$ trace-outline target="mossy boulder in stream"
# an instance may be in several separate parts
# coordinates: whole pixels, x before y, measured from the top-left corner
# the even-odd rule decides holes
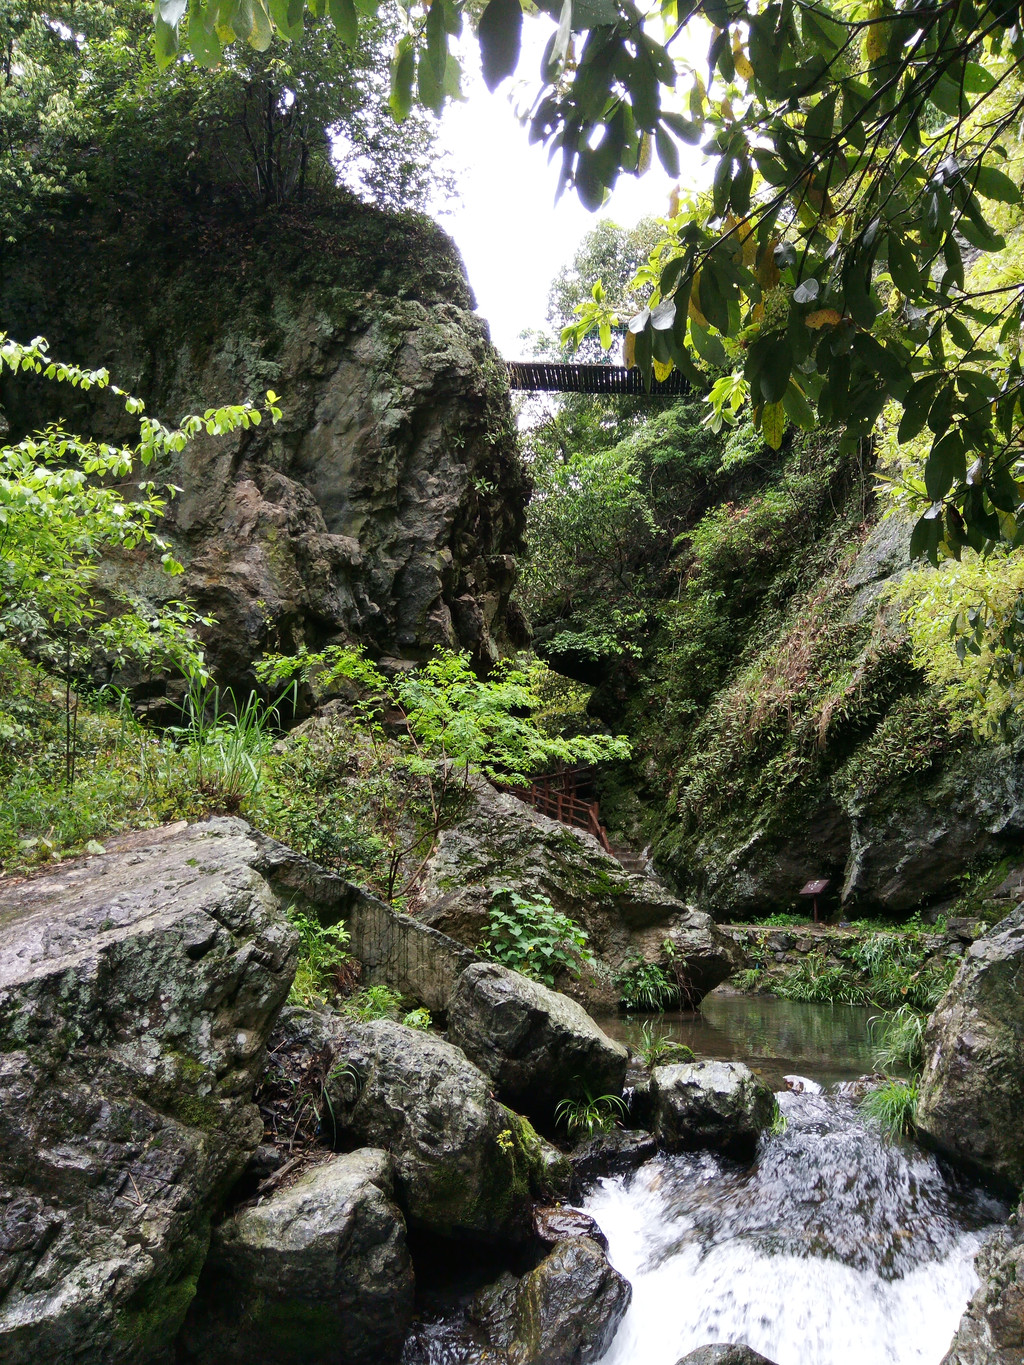
[[[364,1149],[333,1157],[285,1188],[234,1214],[216,1230],[196,1300],[183,1333],[182,1359],[200,1365],[251,1365],[387,1365],[398,1358],[413,1311],[413,1271],[403,1216],[393,1201],[391,1158],[382,1150]]]
[[[438,1036],[385,1020],[360,1025],[336,1017],[325,1025],[332,1060],[324,1088],[339,1140],[388,1149],[394,1161],[396,1198],[414,1227],[446,1237],[494,1242],[526,1240],[531,1232],[530,1210],[534,1199],[553,1192],[549,1148],[526,1120],[497,1101],[492,1094],[493,1083],[454,1045]]]
[[[630,1303],[632,1291],[628,1281],[612,1267],[601,1247],[587,1236],[562,1239],[537,1267],[519,1280],[509,1274],[476,1296],[470,1311],[472,1317],[483,1329],[493,1347],[502,1352],[509,1365],[589,1365],[604,1355]]]
[[[1019,907],[988,934],[971,945],[951,986],[932,1015],[925,1038],[925,1066],[921,1084],[916,1126],[926,1139],[979,1174],[1016,1193],[1024,1182],[1024,906]]]
[[[651,1091],[655,1114],[656,1134],[661,1144],[672,1151],[706,1147],[724,1151],[741,1159],[752,1157],[761,1133],[772,1126],[777,1113],[777,1103],[771,1090],[745,1064],[720,1061],[705,1061],[656,1067],[652,1072]]]
[[[949,1350],[940,1365],[1019,1365],[1024,1359],[1024,1231],[1018,1213],[1011,1217],[1009,1227],[998,1232],[979,1252],[975,1264],[981,1283],[962,1318]]]
[[[495,963],[475,963],[459,976],[449,1007],[448,1037],[493,1079],[503,1100],[542,1122],[551,1120],[558,1102],[571,1094],[621,1095],[629,1055],[625,1047],[607,1036],[577,1001]]]
[[[295,974],[296,938],[272,889],[246,858],[251,848],[241,821],[219,820],[129,836],[120,847],[0,889],[0,1360],[14,1365],[153,1365],[167,1361],[206,1255],[211,1218],[262,1136],[263,1126],[251,1096],[262,1069],[268,1031]]]

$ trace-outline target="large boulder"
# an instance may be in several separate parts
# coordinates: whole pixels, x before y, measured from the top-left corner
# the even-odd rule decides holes
[[[398,1358],[413,1312],[414,1282],[404,1220],[393,1200],[391,1160],[383,1150],[363,1149],[333,1158],[259,1203],[239,1211],[217,1229],[183,1337],[182,1354],[185,1362],[247,1365],[256,1359],[266,1365],[387,1365]]]
[[[388,1149],[394,1160],[396,1197],[412,1225],[441,1236],[489,1241],[522,1240],[531,1234],[531,1201],[550,1189],[545,1146],[527,1121],[498,1102],[492,1095],[492,1082],[453,1044],[437,1036],[385,1020],[364,1024],[335,1020],[330,1036],[332,1059],[324,1089],[339,1140]]]
[[[251,1097],[264,1063],[267,1035],[295,974],[296,938],[273,891],[251,864],[246,827],[236,820],[138,834],[115,850],[0,888],[0,1356],[7,1365],[143,1365],[166,1360],[206,1255],[211,1217],[261,1139],[263,1126]]]
[[[655,1115],[656,1134],[660,1143],[669,1150],[713,1148],[745,1160],[752,1156],[761,1133],[773,1125],[778,1106],[772,1092],[745,1064],[721,1061],[702,1061],[657,1067],[653,1070],[651,1086]]]
[[[771,1361],[748,1346],[735,1344],[716,1343],[700,1347],[679,1360],[676,1365],[774,1365]]]
[[[449,1005],[448,1038],[494,1080],[503,1101],[539,1120],[549,1120],[560,1099],[587,1091],[594,1095],[621,1094],[629,1056],[625,1047],[607,1036],[578,1002],[495,963],[478,963],[467,968],[459,977]]]
[[[592,835],[543,816],[515,797],[499,791],[481,778],[470,783],[464,814],[455,827],[443,832],[426,866],[418,893],[418,918],[473,949],[487,936],[490,911],[500,893],[512,891],[531,901],[543,897],[582,926],[588,934],[589,947],[614,974],[635,960],[656,961],[678,972],[693,1005],[742,965],[742,955],[709,917],[678,900],[653,879],[627,871]],[[558,988],[587,1002],[607,1006],[617,1003],[618,993],[608,974],[585,973],[578,982],[567,976],[557,982]]]
[[[606,1352],[633,1295],[629,1282],[613,1268],[599,1245],[588,1237],[577,1237],[562,1239],[534,1270],[517,1280],[509,1274],[477,1295],[469,1311],[496,1350],[504,1352],[509,1365],[590,1365]]]
[[[1024,1231],[1017,1215],[1013,1215],[1008,1228],[997,1233],[980,1251],[975,1262],[981,1283],[962,1318],[949,1350],[940,1365],[1020,1365],[1024,1360]]]
[[[437,645],[466,649],[483,668],[527,634],[522,614],[510,607],[529,485],[519,456],[505,370],[474,305],[457,250],[441,230],[421,216],[385,212],[340,193],[321,213],[254,220],[240,232],[235,212],[159,216],[159,205],[148,204],[145,218],[78,209],[58,254],[30,244],[5,252],[0,309],[13,336],[47,335],[55,354],[84,365],[103,365],[165,419],[277,390],[283,417],[225,438],[200,435],[164,473],[180,489],[165,523],[185,572],[179,580],[141,573],[134,555],[108,569],[150,600],[172,591],[217,620],[208,633],[208,659],[220,682],[244,691],[253,681],[252,664],[267,648],[288,651],[334,639],[360,641],[379,654],[419,660]],[[8,375],[0,399],[18,437],[59,415],[102,439],[128,437],[132,427],[112,403]]]
[[[1024,1181],[1024,909],[1023,905],[968,949],[954,982],[931,1017],[925,1039],[925,1066],[921,1081],[917,1123],[922,1135],[941,1150],[1009,1190],[1018,1191]]]

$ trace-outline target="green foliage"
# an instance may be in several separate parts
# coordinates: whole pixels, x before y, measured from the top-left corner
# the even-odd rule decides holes
[[[342,923],[325,926],[317,919],[291,906],[287,916],[300,937],[299,961],[289,996],[289,1004],[312,1008],[328,1003],[351,984],[354,963],[346,948],[351,937]]]
[[[563,1126],[568,1136],[573,1139],[587,1139],[598,1133],[611,1131],[627,1112],[625,1101],[619,1096],[607,1094],[594,1097],[588,1088],[583,1087],[581,1095],[563,1098],[555,1108],[555,1121]]]
[[[429,1010],[423,1007],[419,1007],[403,1015],[402,1023],[406,1026],[417,1030],[428,1031],[432,1026],[432,1018]]]
[[[892,1015],[875,1016],[868,1023],[873,1038],[877,1035],[877,1043],[873,1049],[872,1062],[876,1069],[886,1072],[896,1068],[902,1068],[914,1072],[920,1069],[923,1059],[923,1039],[928,1017],[909,1004],[901,1004]]]
[[[178,781],[187,791],[199,793],[205,805],[227,813],[237,813],[245,802],[256,795],[262,778],[263,763],[276,737],[277,708],[265,705],[253,692],[240,707],[230,691],[222,696],[220,689],[193,682],[185,699],[182,725],[169,727],[167,732],[174,740],[182,759],[165,775],[168,786]]]
[[[694,1053],[689,1047],[669,1037],[666,1033],[658,1031],[653,1023],[647,1022],[641,1026],[639,1042],[635,1044],[635,1051],[646,1068],[651,1069],[656,1066],[694,1060]]]
[[[878,1123],[892,1139],[913,1135],[916,1125],[916,1115],[919,1098],[919,1086],[917,1080],[909,1081],[892,1078],[867,1094],[860,1105],[861,1113]]]
[[[764,915],[751,917],[751,922],[766,927],[790,927],[808,924],[808,916],[787,912],[774,912]]]
[[[817,951],[807,955],[785,976],[773,984],[773,993],[790,1000],[825,1003],[862,1004],[869,998],[864,985],[839,965],[829,963],[822,952]]]
[[[678,983],[659,962],[647,962],[638,953],[632,953],[627,959],[616,980],[620,1001],[627,1009],[655,1011],[664,1010],[679,1003],[680,995]]]
[[[180,63],[160,77],[149,38],[152,7],[143,1],[40,4],[0,5],[0,121],[6,130],[0,154],[0,192],[0,239],[16,240],[30,230],[53,229],[57,213],[73,196],[93,199],[151,197],[211,207],[227,199],[246,207],[276,207],[341,183],[363,196],[394,208],[424,207],[433,187],[450,188],[438,151],[432,119],[419,111],[399,128],[387,112],[388,52],[400,28],[391,12],[363,24],[357,43],[349,46],[326,19],[309,23],[294,44],[266,49],[228,48],[212,70],[194,62]]]
[[[340,1006],[341,1012],[360,1022],[370,1022],[381,1019],[397,1020],[401,1013],[401,996],[385,985],[371,985],[355,993]],[[425,1027],[426,1025],[419,1023],[412,1027]]]
[[[482,680],[471,669],[467,655],[441,651],[419,668],[389,679],[359,650],[334,647],[322,652],[269,658],[256,667],[259,677],[272,686],[297,678],[310,684],[319,698],[343,695],[349,699],[351,719],[335,727],[352,735],[343,753],[339,734],[333,742],[305,737],[281,768],[282,781],[260,798],[270,819],[285,824],[306,851],[333,866],[350,857],[366,866],[378,865],[380,889],[389,901],[405,895],[415,883],[442,832],[458,815],[474,772],[502,785],[520,784],[560,763],[594,763],[629,753],[625,739],[601,734],[559,735],[537,722],[545,705],[541,689],[549,672],[537,660],[502,661]],[[337,789],[337,778],[342,774],[358,779],[359,792]]]
[[[589,949],[587,933],[568,916],[557,910],[546,896],[528,899],[509,890],[497,892],[489,914],[487,937],[478,945],[481,955],[552,987],[560,975],[567,974],[578,979],[584,967],[594,964],[594,957]]]
[[[138,442],[118,447],[73,435],[55,424],[12,445],[0,445],[0,633],[21,648],[29,648],[58,671],[65,685],[65,776],[68,789],[74,786],[77,750],[77,677],[101,660],[110,673],[140,661],[150,670],[175,669],[193,678],[203,676],[202,652],[192,632],[199,619],[186,602],[172,600],[158,611],[146,609],[103,568],[104,559],[130,560],[136,554],[159,550],[161,568],[172,577],[182,569],[154,529],[175,489],[144,480],[129,494],[125,487],[141,467],[181,452],[197,434],[222,435],[259,424],[263,413],[247,404],[207,410],[203,416],[186,416],[176,430],[144,415],[144,403],[111,383],[107,370],[88,370],[52,359],[42,337],[24,345],[0,332],[0,372],[40,375],[49,382],[81,390],[102,389],[123,401],[124,409],[138,424]],[[274,393],[268,393],[266,411],[273,422],[280,416]]]

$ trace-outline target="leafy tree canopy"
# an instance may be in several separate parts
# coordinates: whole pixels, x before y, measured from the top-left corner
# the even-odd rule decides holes
[[[354,48],[347,45],[330,22],[311,21],[298,41],[261,52],[243,45],[225,50],[215,70],[186,60],[160,75],[152,49],[150,6],[137,0],[0,0],[0,241],[13,240],[38,227],[73,196],[148,204],[181,200],[191,207],[226,201],[257,208],[280,204],[339,182],[363,197],[393,208],[423,208],[433,187],[451,188],[437,150],[433,117],[421,109],[399,126],[387,109],[390,51],[399,27],[393,13],[365,23]]]
[[[1014,131],[1024,109],[1019,73],[1024,47],[1019,5],[998,0],[702,0],[688,7],[668,0],[649,16],[629,0],[541,0],[540,8],[558,21],[541,62],[542,87],[529,116],[530,137],[560,155],[560,188],[570,185],[595,209],[623,170],[641,171],[653,147],[670,175],[679,172],[678,141],[700,146],[715,162],[712,194],[671,214],[649,275],[649,305],[631,318],[628,357],[648,375],[679,367],[698,384],[710,368],[740,368],[758,424],[769,444],[779,445],[787,422],[841,424],[850,443],[869,435],[890,399],[901,407],[900,439],[928,430],[932,438],[925,466],[926,503],[914,535],[914,551],[932,558],[1021,539],[1017,514],[1024,490],[1018,467],[1023,376],[1017,351],[1021,322],[1020,280],[980,288],[968,277],[972,255],[1002,250],[999,214],[1020,202]],[[156,45],[160,62],[170,63],[183,42],[199,62],[214,64],[235,36],[267,48],[275,29],[297,41],[308,9],[301,0],[156,0]],[[392,109],[404,117],[416,100],[435,110],[459,91],[459,68],[449,45],[464,24],[461,0],[411,0],[392,64]],[[517,67],[522,23],[521,0],[489,0],[476,22],[485,78],[492,88]],[[328,13],[351,42],[379,0],[311,0],[310,14]],[[575,329],[573,340],[618,321],[606,302],[595,299]],[[708,35],[707,62],[699,71],[675,55],[686,32]]]

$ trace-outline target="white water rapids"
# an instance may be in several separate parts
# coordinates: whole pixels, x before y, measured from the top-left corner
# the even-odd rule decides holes
[[[710,1342],[746,1343],[779,1365],[939,1365],[977,1281],[972,1261],[991,1223],[1006,1213],[979,1192],[954,1182],[930,1156],[915,1147],[892,1144],[863,1122],[848,1102],[832,1094],[801,1093],[779,1096],[788,1125],[784,1134],[763,1141],[756,1164],[746,1169],[704,1153],[658,1158],[630,1176],[600,1180],[584,1205],[608,1236],[612,1263],[634,1286],[631,1306],[600,1365],[674,1365],[685,1353]]]

